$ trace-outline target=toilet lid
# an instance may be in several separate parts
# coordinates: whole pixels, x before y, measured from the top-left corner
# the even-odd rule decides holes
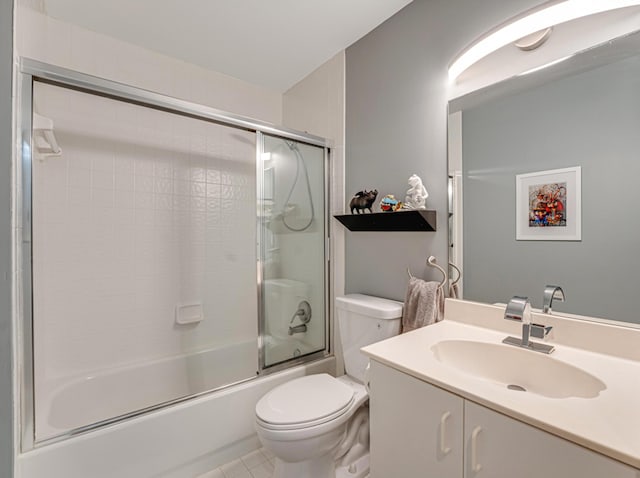
[[[273,389],[260,399],[256,406],[256,416],[266,425],[291,427],[308,426],[326,422],[344,413],[354,400],[354,390],[348,386],[327,374],[315,374],[292,380]]]

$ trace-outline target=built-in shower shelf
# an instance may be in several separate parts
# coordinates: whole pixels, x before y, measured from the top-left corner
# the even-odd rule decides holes
[[[370,213],[337,215],[333,216],[351,231],[436,231],[436,210],[411,210],[409,211]]]

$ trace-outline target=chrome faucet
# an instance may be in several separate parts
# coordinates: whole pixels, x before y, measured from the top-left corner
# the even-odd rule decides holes
[[[289,326],[288,331],[288,335],[292,335],[295,333],[303,333],[307,331],[307,325],[305,324],[299,324],[301,325],[293,326]]]
[[[552,314],[552,304],[554,299],[558,300],[562,302],[565,300],[565,296],[563,290],[560,286],[550,285],[546,285],[544,290],[543,297],[543,307],[542,312],[548,314]]]
[[[307,324],[311,319],[312,313],[310,303],[304,300],[298,304],[298,308],[291,318],[290,323],[288,329],[288,335],[292,335],[295,333],[305,333],[307,330]],[[301,324],[294,326],[291,325],[297,317],[301,323]]]
[[[553,327],[546,327],[542,325],[533,324],[531,320],[531,307],[529,299],[526,297],[514,296],[506,306],[505,310],[504,319],[518,321],[522,322],[522,339],[510,336],[504,339],[502,343],[513,345],[548,354],[554,350],[553,346],[530,341],[530,337],[532,337],[544,339]]]

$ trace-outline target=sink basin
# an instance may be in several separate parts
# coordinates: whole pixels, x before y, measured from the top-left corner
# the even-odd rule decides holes
[[[508,345],[466,340],[445,340],[432,345],[431,350],[438,361],[475,377],[487,380],[515,391],[534,393],[549,398],[595,398],[606,388],[605,384],[598,378],[579,368],[540,353]]]

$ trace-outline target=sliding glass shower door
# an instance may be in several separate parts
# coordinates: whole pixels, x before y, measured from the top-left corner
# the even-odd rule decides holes
[[[34,129],[33,194],[33,338],[36,440],[43,440],[153,406],[255,377],[258,370],[255,228],[256,179],[256,132],[240,129],[39,82],[34,84],[34,111],[52,120],[61,152],[55,155],[45,151],[39,131]]]
[[[264,366],[268,367],[324,350],[326,343],[326,250],[325,181],[326,161],[324,148],[274,136],[262,135],[263,144],[259,172],[262,178],[262,198],[260,202],[260,242],[263,286],[261,291],[263,324],[262,337]]]

